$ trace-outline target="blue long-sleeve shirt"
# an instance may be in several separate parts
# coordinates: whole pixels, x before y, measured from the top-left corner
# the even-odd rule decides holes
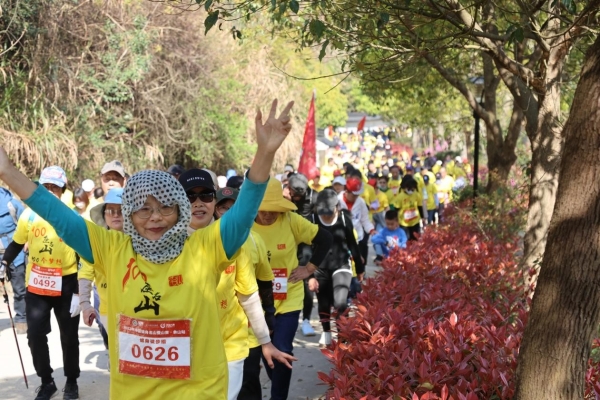
[[[375,235],[371,237],[372,243],[381,245],[383,251],[385,256],[389,256],[390,250],[397,247],[406,248],[407,236],[404,230],[400,227],[395,230],[391,231],[385,227],[379,232]]]
[[[12,238],[16,229],[17,224],[15,222],[15,218],[18,219],[24,210],[24,207],[22,203],[14,198],[11,192],[3,188],[0,188],[0,241],[3,248],[7,248],[12,241]],[[25,263],[25,254],[21,251],[12,263],[15,266],[19,266]],[[8,203],[10,203],[15,212],[14,219],[12,213],[12,211],[9,207]]]
[[[57,198],[48,192],[41,184],[25,202],[35,212],[52,226],[67,245],[74,249],[81,257],[90,263],[94,263],[89,236],[86,225],[82,217],[75,213]],[[246,240],[256,217],[260,203],[261,203],[268,183],[255,183],[246,178],[243,184],[237,200],[231,209],[221,218],[220,231],[223,247],[228,258],[232,257]]]

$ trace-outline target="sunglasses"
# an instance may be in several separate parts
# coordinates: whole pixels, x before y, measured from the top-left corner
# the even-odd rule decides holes
[[[211,191],[212,192],[203,192],[199,193],[187,192],[186,194],[191,204],[192,204],[197,200],[195,199],[200,199],[201,202],[208,203],[212,202],[215,198],[216,193]]]

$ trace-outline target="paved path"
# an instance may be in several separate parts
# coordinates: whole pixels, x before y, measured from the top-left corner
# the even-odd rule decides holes
[[[25,387],[13,334],[6,305],[0,298],[0,399],[5,400],[35,399],[35,390],[40,384],[40,380],[35,374],[27,341],[26,335],[17,335],[29,383],[29,390]],[[321,328],[317,318],[316,298],[311,322],[318,335],[305,338],[299,330],[294,341],[295,353],[299,360],[294,365],[289,400],[314,400],[324,398],[326,388],[317,377],[317,371],[329,371],[330,365],[321,352],[318,344]],[[90,328],[81,323],[79,332],[80,344],[80,360],[81,376],[78,381],[81,400],[108,400],[109,377],[108,366],[108,355],[96,326]],[[54,369],[54,379],[60,391],[64,386],[66,379],[63,375],[62,354],[58,329],[55,318],[52,316],[52,331],[49,336],[51,362]],[[261,381],[263,385],[263,398],[269,399],[270,383],[264,369],[261,374]],[[376,267],[369,266],[367,274],[372,277]],[[59,400],[63,396],[56,396]],[[10,298],[12,308],[12,296]]]

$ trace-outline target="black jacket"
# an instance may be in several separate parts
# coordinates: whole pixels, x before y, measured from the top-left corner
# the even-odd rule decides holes
[[[336,223],[328,227],[322,223],[317,214],[313,214],[313,221],[322,228],[330,232],[333,237],[333,243],[327,256],[318,269],[334,271],[342,267],[350,264],[349,259],[351,255],[355,263],[356,273],[359,274],[364,272],[365,268],[361,258],[357,242],[354,234],[354,230],[351,213],[344,209],[339,212]]]

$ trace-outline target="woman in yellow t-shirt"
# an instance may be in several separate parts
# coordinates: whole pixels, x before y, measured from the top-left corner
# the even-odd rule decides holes
[[[253,230],[260,235],[265,243],[269,259],[275,279],[273,288],[276,308],[274,332],[272,338],[273,344],[279,349],[289,354],[293,354],[293,341],[297,329],[300,311],[303,307],[304,293],[303,280],[312,275],[325,258],[333,241],[331,234],[292,211],[296,210],[296,206],[284,198],[281,185],[277,180],[269,181]],[[270,397],[274,399],[287,399],[292,371],[276,361],[274,370],[266,369],[272,384]],[[313,244],[313,253],[309,263],[305,266],[298,266],[297,249],[299,243]]]
[[[409,240],[417,240],[416,234],[420,234],[420,220],[421,220],[418,209],[421,203],[421,199],[418,192],[418,184],[412,175],[405,175],[402,180],[400,188],[400,192],[396,195],[392,201],[393,206],[398,212],[399,223],[407,233]]]
[[[77,261],[75,251],[61,240],[60,236],[50,223],[50,219],[40,215],[30,208],[24,211],[19,218],[13,240],[6,250],[2,263],[10,264],[27,243],[29,250],[29,256],[26,268],[25,282],[27,286],[25,296],[28,343],[36,373],[41,379],[41,385],[38,389],[38,396],[49,399],[57,390],[52,374],[47,336],[51,329],[50,322],[52,310],[58,322],[64,365],[64,371],[67,381],[63,390],[65,399],[78,399],[77,380],[80,376],[78,331],[79,319],[79,312],[73,308],[73,303],[76,309],[79,302],[77,295]],[[51,198],[67,209],[66,214],[70,217],[79,218],[76,213],[69,209],[59,200],[66,190],[67,178],[63,169],[57,166],[44,168],[39,181],[41,189]],[[14,190],[22,197],[18,190]]]
[[[221,273],[226,269],[247,237],[265,189],[275,153],[291,130],[289,112],[293,103],[289,103],[279,118],[275,117],[277,102],[274,101],[265,124],[258,110],[256,121],[257,151],[240,194],[240,199],[225,216],[215,223],[188,236],[187,230],[191,217],[191,206],[181,185],[168,173],[160,171],[143,171],[133,175],[127,182],[123,195],[124,233],[106,230],[82,219],[42,188],[37,186],[11,164],[4,149],[0,148],[0,178],[37,213],[54,227],[61,238],[93,266],[102,265],[106,268],[108,284],[108,330],[111,342],[111,358],[117,366],[111,369],[110,398],[163,399],[175,396],[182,399],[195,398],[225,400],[227,396],[227,366],[216,304],[216,286]]]
[[[270,332],[274,331],[275,315],[275,309],[273,295],[273,282],[274,276],[268,259],[267,252],[264,242],[259,235],[251,231],[248,239],[243,246],[243,250],[247,255],[248,264],[255,275],[265,319]],[[237,398],[241,400],[246,399],[262,399],[262,386],[260,380],[260,363],[262,352],[260,341],[257,337],[261,333],[255,333],[253,326],[248,326],[248,355],[243,364],[243,380],[241,389]],[[217,202],[215,208],[215,219],[221,218],[231,207],[237,199],[239,192],[235,189],[226,187],[217,191]]]
[[[249,355],[248,335],[248,323],[253,327],[264,354],[267,359],[275,358],[291,368],[289,361],[295,360],[292,356],[278,351],[272,344],[258,294],[258,287],[254,269],[250,262],[250,237],[243,245],[238,255],[220,276],[217,288],[217,307],[219,311],[220,325],[228,366],[228,400],[236,400],[242,385],[244,361]],[[186,194],[192,206],[192,210],[197,210],[201,202],[207,214],[206,218],[197,219],[194,224],[194,217],[192,212],[192,222],[187,230],[190,235],[197,230],[206,228],[218,218],[215,212],[216,202],[216,187],[208,170],[193,168],[180,175],[178,179]],[[233,195],[232,189],[227,191]]]

